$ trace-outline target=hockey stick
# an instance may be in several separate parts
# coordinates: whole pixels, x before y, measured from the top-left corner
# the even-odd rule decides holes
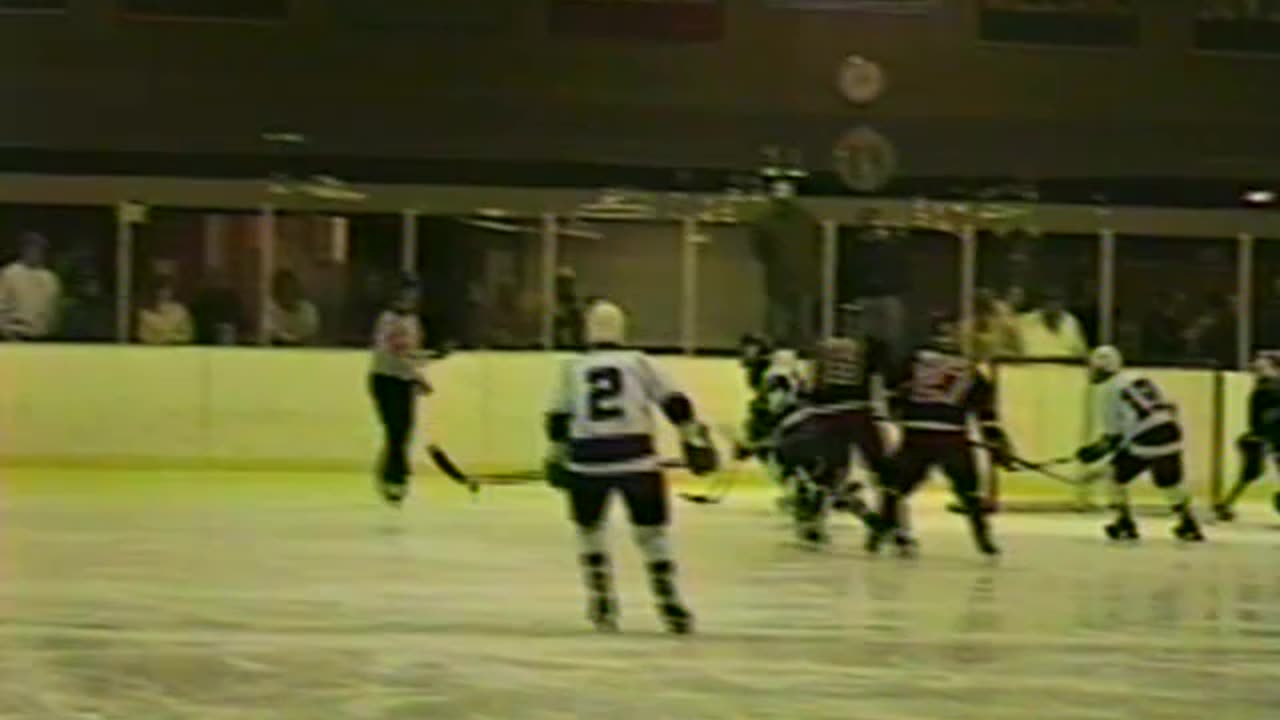
[[[427,446],[428,455],[437,468],[454,482],[467,488],[474,499],[479,494],[479,484],[460,469],[442,448],[435,444],[431,444]]]
[[[1056,481],[1076,487],[1087,484],[1092,481],[1072,477],[1056,472],[1051,468],[1075,461],[1074,457],[1057,458],[1042,462],[1035,462],[1010,454],[1003,448],[992,444],[979,441],[970,441],[970,445],[1002,456],[1013,469],[1027,470]]]
[[[678,493],[678,497],[691,503],[705,505],[717,505],[722,503],[733,489],[737,474],[735,466],[735,472],[729,476],[724,473],[717,473],[705,492],[701,493],[685,492]],[[729,424],[718,424],[714,426],[718,434],[729,441],[735,453],[740,441]]]

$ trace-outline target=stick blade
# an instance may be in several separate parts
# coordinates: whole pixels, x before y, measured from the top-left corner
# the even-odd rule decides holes
[[[439,470],[456,483],[467,487],[473,496],[478,494],[480,486],[457,466],[442,448],[431,444],[428,448],[428,455],[434,464]]]

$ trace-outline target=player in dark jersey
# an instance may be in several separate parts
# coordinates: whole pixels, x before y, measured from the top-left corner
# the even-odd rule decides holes
[[[1235,519],[1234,505],[1247,488],[1263,475],[1266,455],[1269,451],[1275,463],[1280,467],[1280,358],[1270,354],[1262,354],[1254,362],[1255,384],[1249,399],[1249,430],[1237,440],[1237,446],[1241,454],[1241,475],[1227,495],[1214,505],[1214,513],[1220,521],[1228,522]],[[1280,513],[1280,491],[1272,498],[1276,511]]]
[[[783,472],[796,491],[795,513],[799,535],[809,542],[825,542],[825,518],[829,508],[838,505],[865,520],[870,513],[858,495],[856,486],[846,486],[851,452],[856,447],[881,485],[890,469],[875,414],[876,394],[883,389],[887,354],[883,344],[860,331],[860,315],[858,306],[845,305],[840,308],[840,335],[821,342],[816,350],[811,385],[798,406],[781,421],[776,434],[777,457]]]
[[[806,398],[810,412],[822,420],[834,444],[842,445],[848,455],[855,447],[873,474],[877,485],[882,484],[889,469],[883,436],[878,425],[877,406],[882,406],[889,359],[888,347],[880,340],[864,333],[861,308],[853,303],[838,307],[838,335],[821,342],[815,353],[812,386]],[[844,487],[840,501],[848,504],[848,509],[860,515],[863,507],[859,498],[859,484],[851,483]],[[847,479],[848,464],[846,460],[842,478],[841,483]]]
[[[867,541],[867,549],[875,553],[886,539],[893,537],[904,552],[912,552],[916,543],[901,530],[905,525],[901,503],[923,483],[933,466],[940,466],[948,477],[968,519],[977,549],[985,555],[997,555],[999,550],[991,538],[988,520],[979,495],[979,481],[972,444],[967,435],[968,421],[975,415],[980,423],[984,442],[991,452],[993,462],[1004,464],[1011,453],[1007,438],[1001,429],[995,412],[994,387],[972,362],[961,355],[954,344],[953,321],[940,319],[935,330],[935,339],[926,347],[914,353],[898,383],[900,419],[904,432],[902,444],[893,460],[892,483],[882,494],[880,510]]]

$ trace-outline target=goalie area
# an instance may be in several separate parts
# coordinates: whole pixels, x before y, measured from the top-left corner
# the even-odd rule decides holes
[[[1083,360],[998,360],[989,367],[995,385],[1001,421],[1019,455],[1034,462],[1072,456],[1079,447],[1099,437],[1101,425],[1097,390],[1089,382]],[[1133,365],[1125,369],[1147,375],[1176,406],[1184,434],[1184,480],[1196,506],[1205,510],[1224,492],[1223,485],[1238,474],[1240,462],[1234,441],[1247,429],[1247,405],[1254,378],[1248,373],[1207,367],[1165,367]],[[983,457],[984,490],[988,498],[997,502],[1003,512],[1083,512],[1106,509],[1111,471],[1109,459],[1087,466],[1074,461],[1054,468],[1056,473],[1084,481],[1077,487],[1029,470],[1008,471],[992,467]],[[1130,486],[1136,511],[1164,515],[1169,510],[1148,477],[1142,476]]]

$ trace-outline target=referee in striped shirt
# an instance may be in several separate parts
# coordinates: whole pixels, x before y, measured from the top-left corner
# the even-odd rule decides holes
[[[418,367],[424,335],[418,314],[419,290],[416,281],[405,277],[401,282],[389,306],[381,312],[374,327],[372,360],[369,385],[379,419],[384,431],[384,445],[378,468],[378,485],[380,493],[389,504],[398,506],[408,493],[407,479],[410,473],[409,448],[416,411],[417,396],[431,394],[432,388]]]

